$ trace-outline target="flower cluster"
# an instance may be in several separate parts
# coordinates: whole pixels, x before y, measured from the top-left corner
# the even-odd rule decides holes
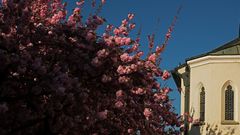
[[[136,64],[132,64],[128,66],[125,66],[119,65],[117,71],[120,75],[127,74],[129,74],[137,71],[137,65]]]
[[[124,62],[131,62],[133,60],[133,56],[129,56],[129,54],[127,53],[123,53],[120,57],[121,61]]]
[[[169,72],[165,70],[163,73],[162,78],[164,80],[166,80],[171,76]]]
[[[166,36],[166,41],[160,46],[156,47],[155,52],[149,51],[148,55],[143,58],[143,52],[139,49],[140,41],[139,36],[135,39],[130,37],[130,32],[137,26],[133,22],[134,14],[130,13],[121,23],[118,27],[111,25],[107,25],[105,32],[99,36],[96,32],[97,28],[106,21],[96,13],[88,17],[86,21],[83,20],[81,15],[84,4],[84,0],[77,1],[72,13],[67,18],[66,4],[59,0],[27,0],[23,1],[15,0],[2,0],[2,4],[0,8],[0,122],[0,135],[15,134],[50,134],[73,135],[79,134],[92,135],[128,134],[132,135],[140,133],[144,135],[153,134],[179,134],[180,132],[177,127],[181,127],[182,123],[181,118],[173,111],[171,102],[168,96],[170,88],[160,86],[159,80],[165,80],[170,77],[170,73],[160,69],[157,63],[161,54],[165,47],[170,37],[172,30],[172,25]],[[150,50],[154,48],[154,35],[149,38],[149,46]],[[104,0],[99,1],[101,7],[107,2]],[[93,5],[98,4],[93,0]]]
[[[103,35],[103,38],[107,45],[112,46],[119,45],[117,46],[131,45],[134,41],[129,37],[128,36],[130,31],[134,29],[135,28],[135,24],[130,22],[134,17],[134,14],[128,14],[128,17],[126,19],[122,20],[122,24],[120,26],[113,29],[113,27],[112,25],[108,25],[106,29],[106,31]],[[112,34],[114,35],[111,35]]]

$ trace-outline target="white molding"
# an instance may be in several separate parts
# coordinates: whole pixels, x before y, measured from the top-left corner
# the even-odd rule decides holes
[[[187,63],[191,68],[204,65],[212,63],[240,63],[240,55],[226,55],[214,56],[208,55],[210,56],[206,56],[199,58],[187,61]]]

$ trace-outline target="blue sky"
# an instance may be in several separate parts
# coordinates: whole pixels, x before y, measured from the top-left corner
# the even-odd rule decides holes
[[[107,20],[107,23],[112,24],[116,26],[120,24],[121,20],[126,17],[129,12],[134,13],[135,17],[134,22],[137,24],[136,29],[142,27],[141,41],[143,50],[147,51],[147,35],[154,33],[156,34],[156,42],[162,43],[168,27],[176,14],[178,8],[181,4],[183,7],[175,28],[170,42],[162,56],[161,68],[171,70],[175,68],[180,63],[184,63],[186,58],[207,52],[221,45],[238,37],[240,20],[240,0],[107,0],[100,14],[102,16]],[[164,83],[174,90],[171,94],[171,98],[175,99],[174,105],[178,113],[180,109],[180,98],[176,87],[172,79]],[[88,0],[82,14],[87,15],[95,11],[92,11],[89,5],[91,0]],[[73,6],[75,0],[68,0],[69,7]],[[137,30],[132,33],[133,37],[137,32]]]

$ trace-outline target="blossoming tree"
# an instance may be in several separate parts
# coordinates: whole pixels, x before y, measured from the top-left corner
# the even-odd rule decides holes
[[[86,135],[117,135],[134,134],[139,133],[143,135],[160,134],[179,134],[179,128],[182,124],[180,118],[174,111],[168,96],[170,88],[166,87],[161,87],[157,79],[167,80],[170,75],[167,71],[162,71],[159,67],[159,57],[168,41],[173,27],[173,24],[166,35],[166,39],[162,46],[157,46],[155,51],[151,52],[146,58],[142,58],[143,52],[139,49],[140,39],[138,38],[134,39],[129,36],[129,32],[136,27],[132,21],[134,14],[128,14],[127,18],[123,20],[119,27],[108,25],[105,31],[102,35],[97,35],[96,31],[99,25],[102,25],[105,21],[102,17],[95,15],[90,15],[85,23],[82,19],[81,12],[85,0],[76,1],[76,7],[71,15],[67,18],[66,4],[59,0],[2,0],[0,11],[0,134],[22,134],[26,135],[31,134]],[[151,51],[154,46],[154,35],[149,37],[149,47]],[[102,0],[100,6],[106,2]]]

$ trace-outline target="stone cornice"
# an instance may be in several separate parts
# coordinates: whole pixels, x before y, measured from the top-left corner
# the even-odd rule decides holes
[[[191,68],[200,66],[212,63],[240,63],[240,55],[227,55],[213,56],[209,55],[207,56],[206,56],[195,59],[187,61],[187,63],[190,67]]]

